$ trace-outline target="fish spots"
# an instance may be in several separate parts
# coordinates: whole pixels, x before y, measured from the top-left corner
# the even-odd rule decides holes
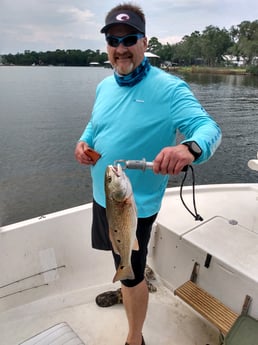
[[[119,243],[121,243],[121,239],[117,238],[116,237],[116,241]],[[117,235],[118,231],[117,228],[116,230],[115,228],[114,233],[116,233]]]
[[[116,238],[116,241],[119,243],[121,243],[121,240]],[[115,233],[117,234],[118,232],[119,231],[115,229],[114,232]]]

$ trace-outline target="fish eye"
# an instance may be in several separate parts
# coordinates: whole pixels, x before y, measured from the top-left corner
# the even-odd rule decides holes
[[[110,176],[109,175],[107,179],[108,183],[111,183],[112,181],[112,177]]]

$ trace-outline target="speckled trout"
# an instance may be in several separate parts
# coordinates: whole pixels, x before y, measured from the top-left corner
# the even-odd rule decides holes
[[[122,169],[121,165],[119,164],[115,166],[110,165],[106,168],[105,177],[106,212],[109,228],[109,234],[113,249],[115,253],[119,254],[121,258],[119,266],[113,280],[113,282],[120,280],[130,279],[134,279],[134,273],[131,264],[131,258],[132,250],[139,250],[138,242],[136,238],[137,218],[137,213],[131,184],[128,178]]]

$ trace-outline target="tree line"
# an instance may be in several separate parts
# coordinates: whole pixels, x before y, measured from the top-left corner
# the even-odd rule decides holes
[[[66,66],[89,66],[91,62],[97,62],[102,66],[108,58],[106,53],[102,53],[98,50],[94,51],[89,49],[85,51],[74,49],[64,50],[58,49],[54,51],[39,52],[31,51],[24,51],[24,53],[10,54],[6,55],[2,55],[2,63],[6,64],[21,65],[43,65]]]
[[[158,55],[160,58],[160,62],[167,62],[180,65],[187,65],[202,64],[208,66],[220,66],[223,62],[223,56],[227,54],[244,58],[248,66],[254,64],[255,58],[258,58],[258,19],[252,22],[248,21],[242,21],[239,25],[233,26],[228,30],[211,25],[207,27],[201,32],[195,31],[189,35],[184,36],[181,41],[175,44],[163,44],[155,37],[150,38],[148,46],[148,51]],[[6,64],[23,65],[53,65],[76,66],[88,66],[93,62],[97,62],[102,66],[108,59],[107,53],[103,52],[90,50],[83,51],[76,49],[62,50],[58,49],[54,51],[41,52],[29,51],[22,53],[2,55],[2,63]]]
[[[248,21],[244,21],[240,24],[236,26],[232,26],[229,30],[219,28],[211,25],[205,28],[204,32],[194,31],[190,36],[186,35],[179,43],[162,45],[155,36],[149,40],[149,51],[150,51],[160,56],[161,60],[179,64],[189,65],[198,64],[203,64],[207,66],[219,66],[223,61],[223,55],[233,55],[239,58],[241,57],[245,59],[247,65],[252,64],[254,59],[258,57],[258,19],[252,22]]]

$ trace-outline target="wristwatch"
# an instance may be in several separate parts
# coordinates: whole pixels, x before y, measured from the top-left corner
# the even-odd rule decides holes
[[[186,146],[187,146],[190,153],[194,156],[195,160],[196,160],[201,156],[202,152],[202,150],[198,144],[194,141],[190,141],[182,143],[182,144]]]

